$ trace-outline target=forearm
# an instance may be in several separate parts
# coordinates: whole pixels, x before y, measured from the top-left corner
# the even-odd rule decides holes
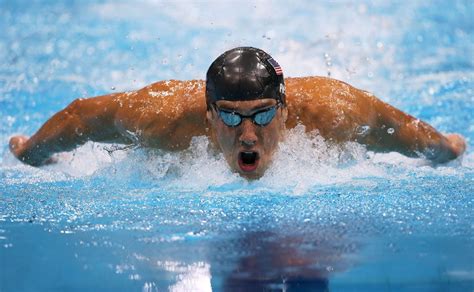
[[[457,149],[449,139],[434,128],[428,124],[393,107],[381,101],[377,100],[374,105],[377,115],[371,135],[372,145],[377,150],[386,152],[389,151],[396,151],[410,157],[417,157],[422,156],[436,163],[443,163],[454,159],[463,153],[464,149]]]
[[[71,106],[55,114],[33,135],[25,143],[22,150],[17,153],[17,157],[22,161],[28,164],[36,166],[43,164],[51,155],[58,152],[71,150],[87,141],[87,136],[82,135],[83,129],[73,127],[79,118],[76,114],[69,111]]]
[[[120,136],[115,129],[113,121],[114,111],[113,96],[103,96],[87,99],[77,99],[64,109],[54,115],[33,135],[21,145],[14,145],[14,139],[10,142],[10,146],[15,155],[22,161],[31,165],[41,165],[56,152],[69,151],[90,140],[97,141],[103,141],[112,140]]]

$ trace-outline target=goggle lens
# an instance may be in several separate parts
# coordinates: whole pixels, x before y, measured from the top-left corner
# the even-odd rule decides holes
[[[254,115],[253,119],[254,123],[255,123],[260,126],[265,126],[269,124],[272,120],[274,117],[276,113],[276,107],[274,107],[262,112],[260,112]]]
[[[220,110],[219,109],[219,114],[222,120],[227,126],[234,127],[240,124],[242,120],[242,118],[236,113],[232,112],[228,112]]]

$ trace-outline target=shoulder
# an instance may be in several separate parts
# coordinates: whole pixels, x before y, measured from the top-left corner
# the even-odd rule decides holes
[[[287,103],[290,111],[297,111],[311,112],[316,110],[319,111],[323,108],[332,108],[338,103],[344,102],[344,100],[349,99],[354,96],[351,92],[351,86],[344,82],[338,80],[325,77],[314,76],[312,77],[308,77],[290,78],[286,79],[287,92]]]
[[[180,100],[187,100],[192,101],[203,97],[205,90],[205,82],[201,80],[189,80],[185,81],[177,80],[168,80],[164,81],[160,81],[149,85],[137,91],[138,94],[144,97],[157,100],[168,100],[172,99],[177,101]]]
[[[370,94],[354,87],[345,82],[331,78],[314,76],[316,77],[290,78],[286,79],[287,87],[287,102],[289,113],[289,127],[294,126],[299,122],[306,126],[307,130],[318,129],[325,137],[336,137],[335,133],[340,133],[344,138],[349,135],[346,131],[351,130],[355,124],[357,124],[371,115],[369,103],[372,98]]]
[[[160,81],[153,83],[140,90],[147,90],[166,91],[170,92],[187,91],[204,91],[205,82],[202,80],[177,80],[171,79],[173,80],[168,80]]]
[[[202,107],[205,100],[204,96],[205,90],[205,83],[201,80],[191,80],[187,81],[173,80],[166,80],[153,83],[147,86],[135,91],[124,92],[117,97],[117,100],[127,112],[132,111],[141,114],[152,112],[155,114],[165,114],[169,118],[178,116],[184,112],[191,110],[197,107]]]
[[[354,103],[358,102],[362,99],[370,99],[375,97],[368,92],[357,88],[343,81],[332,78],[317,76],[307,77],[287,78],[285,79],[287,90],[287,100],[289,105],[294,104],[300,106],[308,105],[309,106],[320,104],[334,105],[338,103]]]
[[[203,135],[205,127],[204,121],[206,107],[204,95],[205,91],[205,85],[204,81],[198,80],[182,81],[176,80],[167,80],[154,83],[136,91],[126,92],[120,95],[117,100],[120,104],[120,109],[116,118],[121,126],[125,129],[132,132],[139,132],[141,141],[146,145],[153,145],[165,149],[176,149],[182,147],[186,148],[189,144],[190,138],[194,135]]]
[[[340,80],[335,79],[327,77],[317,76],[311,76],[309,77],[297,77],[293,78],[291,77],[285,79],[287,90],[291,99],[296,98],[300,96],[319,95],[326,95],[324,96],[332,95],[335,93],[349,93],[357,89],[347,83]]]

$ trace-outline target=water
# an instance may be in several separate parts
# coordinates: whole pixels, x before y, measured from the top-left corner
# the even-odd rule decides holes
[[[366,1],[315,3],[296,2],[289,6],[284,2],[154,2],[126,3],[57,1],[53,2],[0,1],[0,291],[98,290],[199,291],[252,288],[347,291],[471,291],[474,284],[473,180],[474,156],[470,147],[474,137],[473,5],[471,1],[424,1],[383,3]],[[224,50],[240,45],[251,45],[269,51],[282,66],[286,76],[329,75],[370,91],[388,102],[446,132],[458,132],[466,137],[469,147],[463,158],[434,168],[426,160],[406,158],[395,153],[375,154],[352,142],[338,147],[327,144],[316,132],[306,136],[301,126],[290,131],[265,177],[250,183],[229,171],[221,156],[209,152],[207,139],[197,136],[189,150],[174,154],[144,149],[124,149],[111,145],[89,143],[73,152],[59,155],[59,163],[35,169],[13,159],[7,148],[9,136],[18,133],[31,134],[51,115],[76,98],[139,88],[161,79],[203,79],[209,63]]]

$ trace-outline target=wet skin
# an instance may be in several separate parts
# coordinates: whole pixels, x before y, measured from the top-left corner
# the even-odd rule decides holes
[[[230,128],[224,125],[214,110],[207,108],[205,100],[205,82],[200,80],[182,81],[161,81],[136,91],[119,93],[84,99],[77,99],[64,109],[54,115],[30,138],[20,135],[10,138],[10,149],[15,156],[25,163],[36,166],[47,163],[54,153],[72,150],[88,141],[122,143],[132,143],[172,151],[187,149],[193,136],[207,135],[223,153],[231,169],[248,178],[259,178],[269,165],[278,142],[284,137],[285,130],[302,123],[308,131],[316,130],[331,143],[356,141],[367,146],[369,150],[384,152],[396,151],[411,157],[423,156],[435,163],[444,163],[461,155],[466,147],[464,139],[458,134],[443,135],[427,124],[381,101],[371,94],[340,81],[322,77],[305,77],[301,78],[285,78],[287,107],[279,108],[273,121],[265,127],[256,126],[247,118],[238,127]],[[217,105],[247,115],[270,105],[276,101],[264,99],[256,101],[237,102],[219,101]],[[258,150],[259,158],[257,167],[251,171],[239,164],[238,152]]]

